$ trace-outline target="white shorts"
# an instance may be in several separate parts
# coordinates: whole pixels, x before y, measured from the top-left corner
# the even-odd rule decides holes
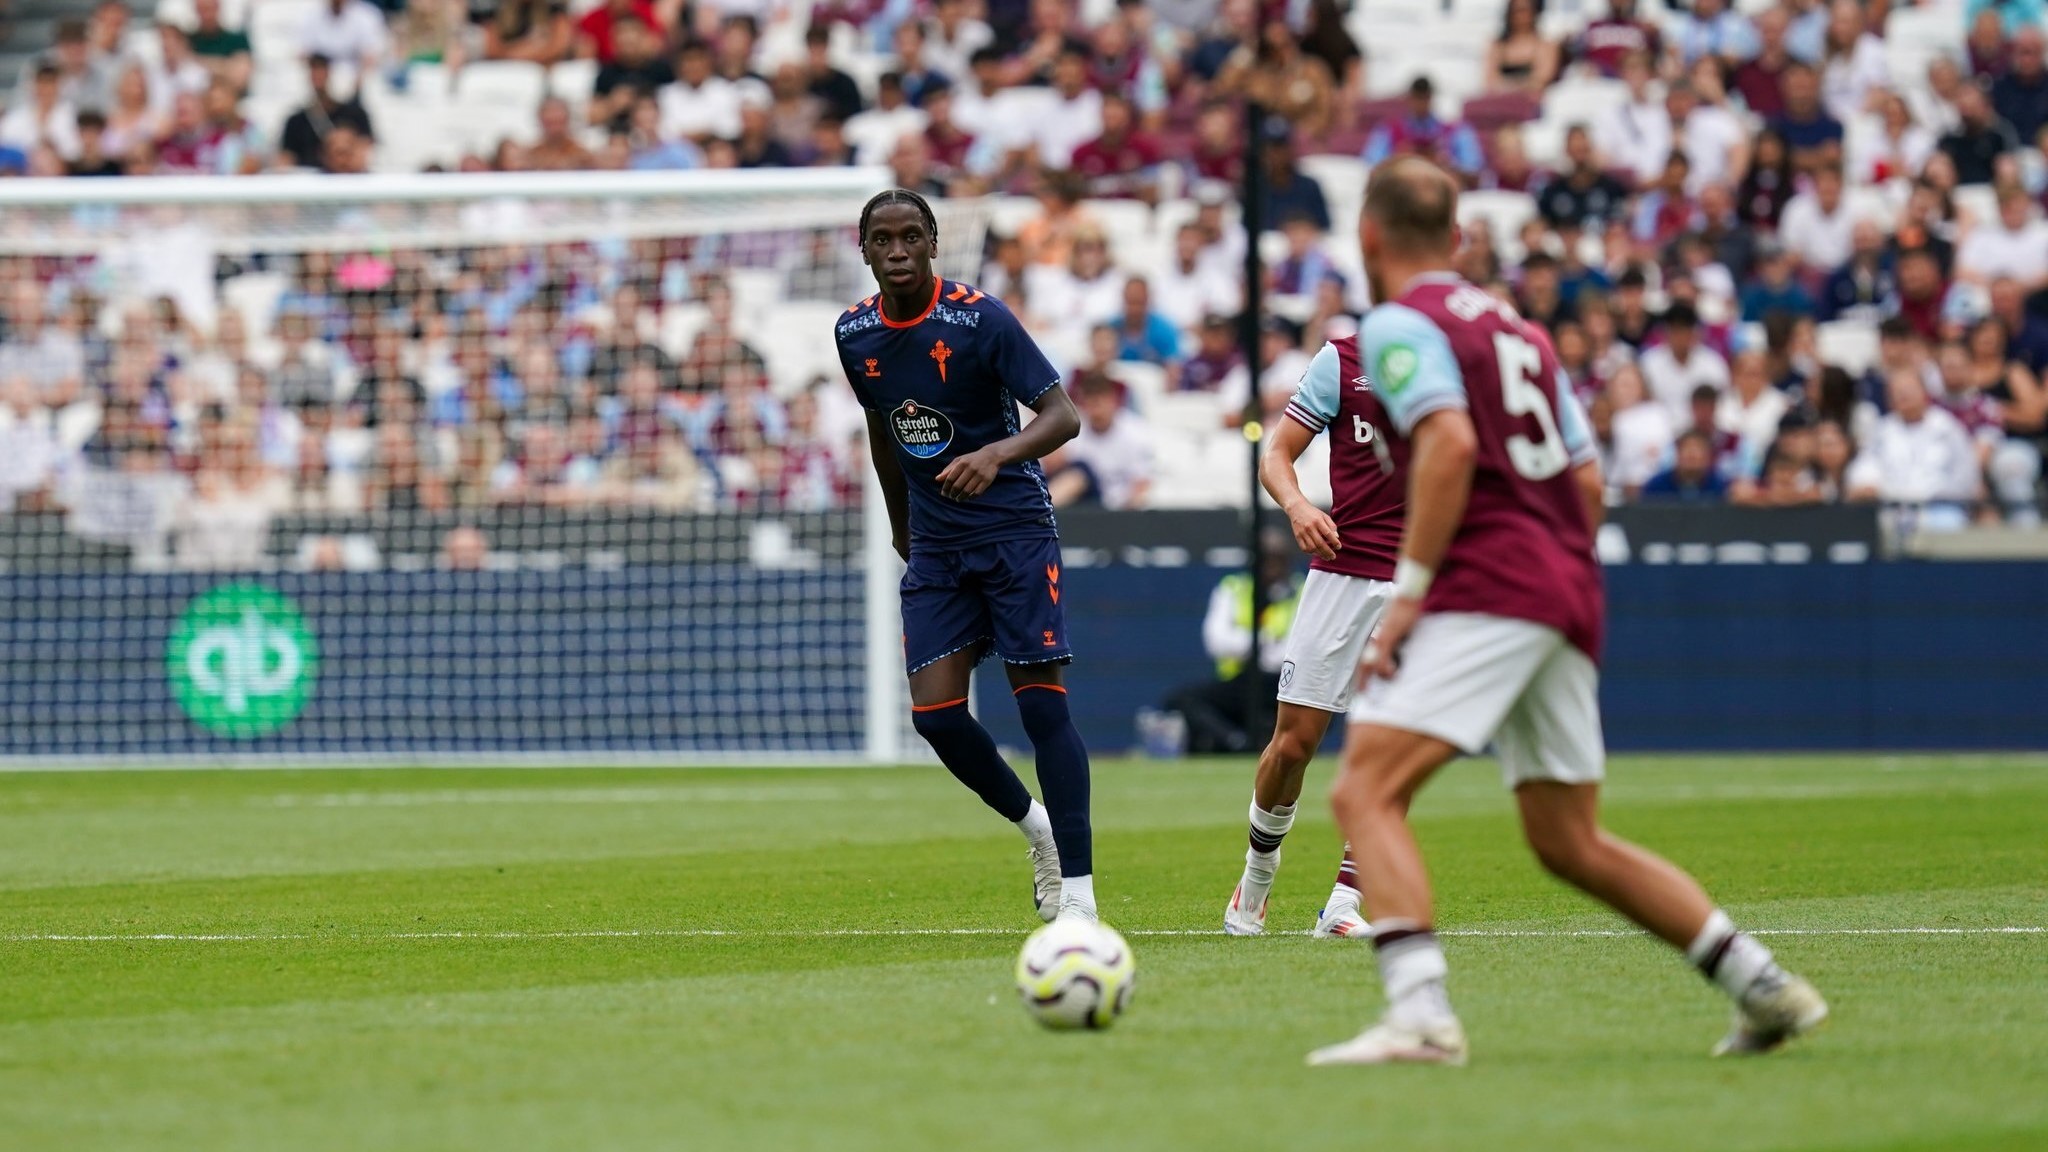
[[[1356,689],[1363,650],[1394,593],[1392,583],[1312,569],[1306,578],[1286,643],[1285,659],[1280,668],[1277,700],[1339,714],[1349,709]]]
[[[1424,614],[1403,647],[1399,671],[1392,680],[1373,680],[1352,707],[1350,720],[1410,731],[1443,740],[1472,755],[1493,742],[1509,788],[1538,779],[1574,784],[1595,783],[1604,777],[1604,748],[1597,695],[1599,673],[1591,660],[1554,629],[1520,619],[1468,613]]]

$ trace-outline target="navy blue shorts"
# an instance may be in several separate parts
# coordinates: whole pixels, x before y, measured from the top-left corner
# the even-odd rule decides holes
[[[906,669],[913,673],[953,653],[974,648],[977,662],[992,652],[1011,665],[1071,661],[1061,599],[1061,552],[1057,538],[1006,541],[951,551],[913,551],[901,587]]]

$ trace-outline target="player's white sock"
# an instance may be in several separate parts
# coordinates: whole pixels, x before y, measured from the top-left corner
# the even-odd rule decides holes
[[[1360,914],[1360,894],[1357,889],[1341,882],[1333,885],[1332,893],[1326,903],[1324,911],[1326,917],[1333,917]]]
[[[1249,807],[1250,843],[1246,857],[1245,879],[1257,885],[1270,887],[1280,858],[1279,843],[1291,829],[1296,813],[1296,805],[1278,805],[1270,810],[1261,808],[1255,798]]]
[[[1738,931],[1724,911],[1717,909],[1712,912],[1698,935],[1686,950],[1687,959],[1732,999],[1739,1001],[1760,976],[1776,971],[1777,967],[1770,950],[1752,937]]]
[[[1098,919],[1092,875],[1062,877],[1061,885],[1061,897],[1060,912],[1061,916],[1078,915],[1090,920]]]
[[[1405,1025],[1419,1027],[1454,1019],[1445,987],[1448,966],[1434,932],[1408,920],[1391,920],[1375,925],[1374,948],[1387,996],[1389,1018]]]
[[[1050,840],[1052,833],[1048,812],[1039,800],[1033,799],[1025,816],[1014,823],[1026,838],[1034,843]]]

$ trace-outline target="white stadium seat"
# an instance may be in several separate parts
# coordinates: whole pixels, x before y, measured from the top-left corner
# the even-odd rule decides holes
[[[1106,374],[1124,385],[1130,391],[1130,407],[1149,419],[1158,408],[1163,397],[1167,396],[1167,381],[1164,369],[1157,365],[1131,361],[1115,361],[1105,367]]]
[[[1497,249],[1503,253],[1520,251],[1519,231],[1527,221],[1536,215],[1537,208],[1533,197],[1522,192],[1481,190],[1463,194],[1458,198],[1461,227],[1472,228],[1483,225],[1488,229]]]
[[[1577,123],[1591,124],[1608,108],[1627,99],[1627,88],[1620,81],[1583,77],[1572,77],[1555,84],[1543,97],[1543,120],[1557,122],[1566,129]]]
[[[469,107],[488,107],[516,109],[531,117],[546,91],[547,72],[537,63],[509,61],[482,61],[466,65],[454,78],[452,95],[456,102]]]
[[[1956,186],[1953,196],[1959,215],[1965,217],[1965,226],[1997,219],[1997,193],[1991,185],[1976,184]]]
[[[252,54],[258,58],[296,59],[300,56],[299,41],[301,31],[312,14],[319,6],[320,0],[264,0],[252,6],[245,29],[252,43]]]
[[[1876,364],[1879,350],[1879,336],[1874,326],[1860,321],[1833,321],[1818,325],[1816,329],[1816,346],[1818,355],[1823,364],[1841,368],[1853,376],[1859,376]]]
[[[570,102],[580,108],[590,100],[593,94],[598,67],[596,60],[584,59],[563,61],[552,66],[548,73],[547,88],[549,93]]]

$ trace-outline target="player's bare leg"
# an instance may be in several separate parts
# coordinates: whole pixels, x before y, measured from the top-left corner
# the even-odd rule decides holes
[[[1827,1005],[1808,982],[1779,968],[1768,948],[1737,930],[1690,875],[1659,856],[1605,831],[1598,823],[1598,785],[1529,780],[1515,790],[1526,837],[1545,869],[1603,902],[1679,950],[1737,1005],[1735,1027],[1715,1050],[1717,1055],[1767,1052],[1821,1025],[1827,1017]]]
[[[1389,1004],[1381,1021],[1350,1041],[1315,1051],[1308,1059],[1313,1064],[1416,1062],[1462,1064],[1466,1057],[1465,1035],[1450,1007],[1444,983],[1448,968],[1434,933],[1431,894],[1421,854],[1406,819],[1412,800],[1423,784],[1458,752],[1452,745],[1432,737],[1379,725],[1353,724],[1347,735],[1343,766],[1332,793],[1333,807],[1356,860],[1360,885],[1373,920],[1373,941]]]
[[[1097,919],[1093,886],[1089,764],[1086,749],[1071,719],[1061,663],[1005,664],[1023,726],[1035,749],[1037,774],[1049,821],[1049,834],[1057,849],[1058,904],[1056,916]]]
[[[1034,904],[1042,920],[1052,920],[1060,905],[1060,868],[1049,812],[1032,795],[998,751],[993,740],[969,709],[970,676],[979,652],[972,648],[948,655],[910,674],[913,724],[952,774],[999,814],[1014,823],[1027,839],[1034,876]]]
[[[1277,705],[1275,729],[1258,762],[1254,796],[1249,815],[1250,831],[1244,871],[1225,911],[1224,928],[1231,935],[1260,935],[1264,930],[1267,898],[1279,864],[1281,843],[1293,824],[1306,770],[1331,721],[1331,713],[1282,700]]]

